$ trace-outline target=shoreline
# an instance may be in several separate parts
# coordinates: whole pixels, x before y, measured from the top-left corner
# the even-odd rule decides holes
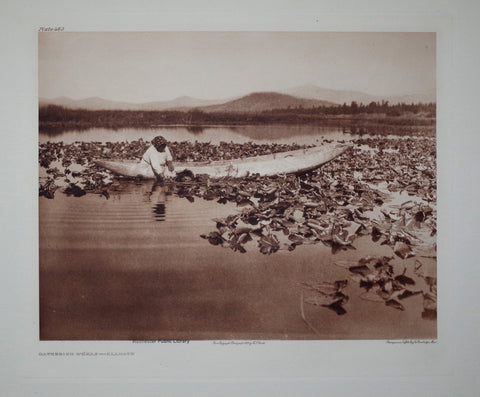
[[[340,130],[345,134],[360,135],[369,135],[383,137],[390,135],[395,136],[429,137],[430,138],[436,137],[436,125],[406,125],[362,123],[355,123],[353,119],[343,119],[344,123],[328,123],[310,122],[300,123],[296,122],[288,123],[253,123],[249,122],[239,123],[218,123],[200,124],[168,123],[136,125],[121,124],[115,125],[108,124],[72,123],[51,122],[47,123],[43,122],[39,122],[39,133],[54,136],[67,132],[79,131],[80,132],[95,129],[107,129],[115,131],[128,129],[137,130],[152,130],[165,128],[176,129],[185,129],[190,132],[194,133],[200,133],[207,129],[226,128],[235,129],[240,128],[255,127],[296,126],[300,126],[322,128],[334,128]]]

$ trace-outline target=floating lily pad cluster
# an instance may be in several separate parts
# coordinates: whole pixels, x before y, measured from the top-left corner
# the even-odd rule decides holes
[[[211,242],[214,235],[215,245],[228,247],[240,252],[246,252],[245,246],[256,236],[261,253],[270,254],[282,249],[294,250],[297,245],[321,242],[331,247],[333,253],[345,249],[353,249],[355,238],[369,234],[373,240],[390,246],[399,257],[406,258],[416,255],[436,257],[436,219],[435,200],[436,196],[435,165],[435,145],[433,139],[364,139],[358,141],[359,147],[327,164],[319,170],[300,176],[280,176],[273,178],[248,178],[241,180],[223,180],[211,184],[200,194],[193,188],[191,194],[210,199],[216,198],[220,202],[232,201],[245,208],[235,217],[225,220],[215,220],[218,229],[205,237]],[[399,185],[404,186],[404,191],[411,196],[415,196],[415,200],[408,200],[401,205],[387,205],[392,193],[399,193]],[[410,175],[411,180],[416,180],[415,189],[408,188],[413,184],[399,183],[405,178],[404,174]],[[393,168],[402,169],[402,174]],[[388,163],[384,158],[388,152]],[[401,155],[408,150],[408,156]],[[394,183],[395,189],[389,188]]]
[[[361,259],[356,263],[337,261],[336,265],[347,269],[351,274],[350,279],[358,283],[359,287],[365,290],[360,296],[363,299],[375,302],[379,302],[398,310],[404,311],[406,309],[402,302],[406,299],[416,295],[421,295],[423,299],[424,310],[422,314],[422,318],[435,319],[437,314],[437,278],[435,277],[426,275],[423,264],[416,259],[413,270],[410,275],[407,275],[408,266],[405,266],[402,273],[395,273],[394,268],[391,263],[392,257],[380,257],[368,256]],[[422,279],[423,283],[418,282]],[[306,302],[311,303],[308,299]]]
[[[385,219],[372,221],[372,240],[379,241],[383,244],[387,244],[393,247],[394,253],[403,259],[417,255],[428,257],[436,257],[436,236],[437,232],[436,219],[436,213],[431,206],[417,203],[410,201],[406,201],[402,205],[391,208],[389,212],[383,210],[382,213]]]
[[[301,177],[291,176],[282,176],[265,178],[255,177],[246,178],[241,181],[227,183],[223,181],[210,185],[207,190],[210,196],[213,192],[218,202],[232,201],[245,208],[238,214],[224,219],[215,219],[217,230],[206,236],[214,235],[222,238],[221,242],[217,239],[218,244],[245,253],[245,249],[238,246],[248,243],[253,235],[258,237],[258,247],[262,253],[270,254],[282,249],[293,250],[298,245],[322,242],[334,250],[353,248],[351,244],[357,236],[368,233],[368,228],[364,223],[368,218],[363,215],[363,208],[357,208],[350,203],[359,201],[367,208],[372,209],[376,201],[382,201],[383,194],[370,188],[366,191],[355,186],[346,186],[338,183],[320,171]],[[237,239],[247,232],[248,237]]]
[[[426,284],[428,288],[426,291],[423,291],[423,302],[424,310],[422,313],[422,318],[427,319],[437,319],[437,277],[430,275],[425,270],[425,268],[421,261],[416,260],[415,263],[414,274],[423,279]]]
[[[174,154],[175,160],[180,161],[207,161],[228,160],[276,153],[306,148],[311,146],[294,144],[287,144],[275,143],[263,144],[251,142],[242,143],[226,142],[220,142],[217,146],[210,143],[194,142],[185,142],[170,142],[169,146]]]
[[[348,286],[355,284],[365,291],[360,294],[360,298],[368,301],[381,303],[396,310],[405,311],[404,299],[419,295],[423,297],[423,306],[422,319],[437,319],[437,278],[433,276],[428,276],[422,263],[416,259],[413,266],[405,266],[402,273],[394,272],[394,266],[390,263],[393,257],[385,257],[368,256],[361,258],[358,262],[346,261],[336,261],[335,265],[347,269],[350,275],[350,280],[339,280],[332,282],[302,283],[302,304],[306,303],[327,308],[341,315],[346,314],[347,310],[344,306],[348,303],[349,297],[346,290]],[[310,323],[304,318],[308,325],[312,327]]]
[[[65,194],[80,197],[88,193],[99,193],[107,197],[108,195],[108,187],[112,181],[112,175],[100,169],[93,164],[93,159],[108,156],[111,158],[119,158],[117,153],[119,150],[117,146],[113,144],[102,144],[99,142],[77,142],[70,144],[65,144],[62,142],[50,142],[41,144],[39,150],[40,180],[39,195],[53,199],[57,189],[62,188]]]
[[[357,146],[354,150],[351,161],[346,162],[348,166],[355,171],[355,180],[377,184],[382,183],[389,192],[399,192],[403,191],[427,201],[436,201],[436,146],[434,138],[418,138],[392,139],[365,138],[354,140]],[[333,163],[329,167],[339,166]]]

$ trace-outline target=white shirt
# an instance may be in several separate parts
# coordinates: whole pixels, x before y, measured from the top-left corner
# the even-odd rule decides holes
[[[173,161],[173,158],[169,149],[166,145],[164,152],[158,152],[152,144],[147,150],[142,157],[142,161],[151,166],[155,173],[158,174],[163,175],[165,171],[165,166],[168,161]]]

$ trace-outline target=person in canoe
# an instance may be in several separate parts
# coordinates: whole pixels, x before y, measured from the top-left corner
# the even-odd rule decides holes
[[[160,136],[156,136],[152,141],[152,145],[146,150],[142,157],[141,163],[146,167],[150,167],[155,175],[157,179],[161,180],[167,174],[168,175],[167,168],[171,176],[174,170],[173,162],[173,158],[169,148],[167,145],[167,142],[164,137]]]

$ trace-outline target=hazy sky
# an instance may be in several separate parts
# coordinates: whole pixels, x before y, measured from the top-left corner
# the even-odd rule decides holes
[[[435,88],[436,62],[435,33],[333,33],[311,32],[172,32],[82,33],[39,33],[39,96],[49,98],[64,96],[79,99],[95,96],[118,101],[141,102],[172,99],[185,95],[205,99],[223,99],[258,91],[273,91],[311,83],[324,88],[359,91],[382,96],[406,94]]]

